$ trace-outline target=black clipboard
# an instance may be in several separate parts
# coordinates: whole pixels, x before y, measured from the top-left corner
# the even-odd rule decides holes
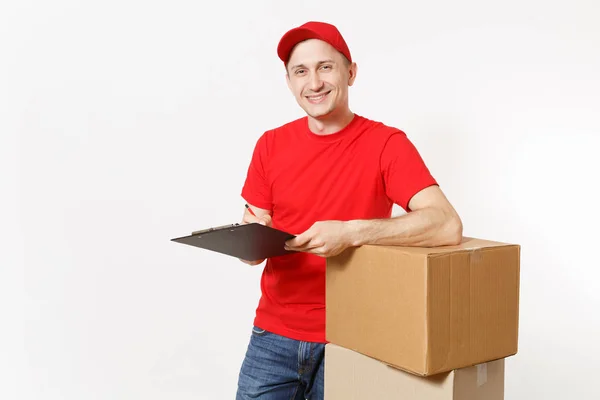
[[[294,253],[295,251],[284,250],[285,241],[294,238],[296,236],[283,231],[257,223],[241,224],[236,223],[193,232],[192,235],[170,239],[172,241],[197,247],[220,253],[249,261],[254,261]]]

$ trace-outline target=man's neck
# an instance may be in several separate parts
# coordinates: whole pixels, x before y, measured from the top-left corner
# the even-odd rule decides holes
[[[308,118],[308,124],[309,128],[314,134],[321,135],[326,135],[338,132],[344,128],[351,122],[354,117],[354,113],[348,109],[342,113],[337,114],[328,116],[323,118],[317,119],[310,116]]]

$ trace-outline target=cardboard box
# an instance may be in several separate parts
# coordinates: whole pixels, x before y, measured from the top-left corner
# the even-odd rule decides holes
[[[325,350],[325,400],[363,400],[367,399],[386,400],[504,400],[504,370],[505,364],[503,359],[435,375],[430,377],[422,377],[399,370],[384,363],[344,348],[328,343]]]
[[[518,321],[520,257],[520,246],[465,237],[461,245],[432,248],[410,247],[366,246],[349,249],[338,256],[328,259],[326,277],[326,339],[330,342],[369,356],[418,375],[428,376],[514,355],[518,347]]]

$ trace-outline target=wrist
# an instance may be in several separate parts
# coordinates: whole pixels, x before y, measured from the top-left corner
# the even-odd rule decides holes
[[[351,220],[345,222],[346,240],[347,244],[352,247],[358,247],[363,245],[367,243],[365,229],[365,221],[359,220]]]

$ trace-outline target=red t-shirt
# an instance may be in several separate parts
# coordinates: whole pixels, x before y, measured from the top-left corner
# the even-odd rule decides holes
[[[413,195],[426,187],[437,184],[417,151],[404,132],[355,114],[350,124],[336,134],[316,135],[309,130],[306,116],[263,134],[257,142],[242,191],[242,196],[249,204],[271,211],[273,227],[298,235],[318,221],[387,218],[391,216],[393,202],[409,212],[408,204]],[[256,326],[293,339],[325,343],[325,258],[307,253],[301,252],[267,260],[261,279],[261,296],[254,322]]]

